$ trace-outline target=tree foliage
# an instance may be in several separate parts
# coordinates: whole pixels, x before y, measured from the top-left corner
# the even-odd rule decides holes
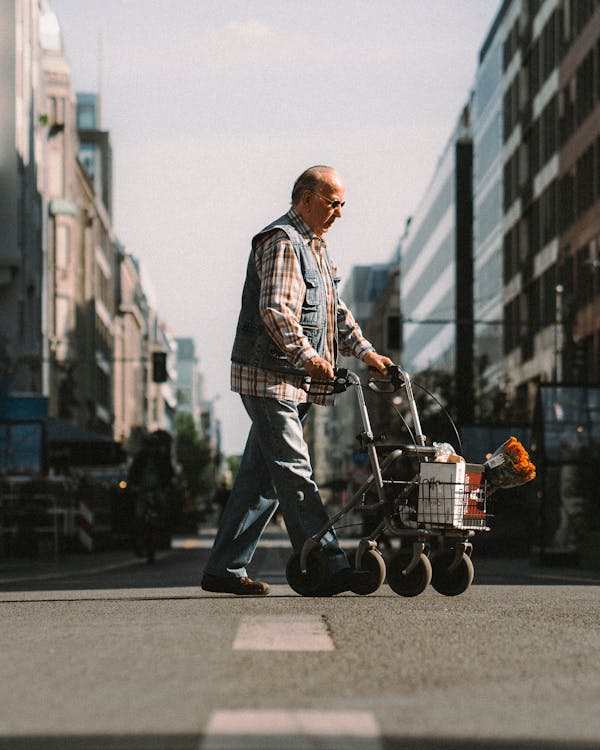
[[[187,413],[179,413],[176,418],[176,449],[177,461],[181,465],[184,477],[188,484],[190,492],[193,496],[213,494],[214,488],[214,464],[208,441],[200,436],[191,415]]]
[[[238,472],[241,459],[241,455],[229,455],[226,460],[228,467],[231,473],[232,481],[235,481],[235,476],[236,478]]]

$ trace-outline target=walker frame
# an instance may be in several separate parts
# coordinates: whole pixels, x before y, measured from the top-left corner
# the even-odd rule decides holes
[[[318,532],[306,541],[301,551],[292,556],[286,570],[288,581],[294,590],[302,595],[324,595],[329,571],[321,540],[351,511],[378,511],[383,516],[373,531],[360,539],[354,561],[355,568],[369,571],[368,581],[354,592],[363,595],[373,593],[382,585],[385,578],[393,590],[401,596],[415,596],[423,592],[430,583],[441,594],[452,596],[463,593],[470,587],[474,574],[471,540],[476,531],[488,532],[487,511],[488,488],[483,465],[469,464],[453,469],[459,465],[434,463],[436,448],[426,444],[409,374],[398,366],[389,366],[390,379],[369,378],[369,387],[379,393],[404,391],[411,419],[413,443],[392,447],[373,433],[361,381],[356,373],[343,369],[337,370],[334,382],[327,384],[330,393],[340,393],[352,388],[356,394],[363,429],[358,438],[369,459],[371,473],[340,511],[334,514]],[[379,550],[377,541],[384,532],[400,538],[400,547],[387,567]],[[366,503],[366,494],[375,492],[377,499],[376,503]],[[378,448],[391,451],[381,458]],[[444,481],[444,472],[452,476],[451,481]]]

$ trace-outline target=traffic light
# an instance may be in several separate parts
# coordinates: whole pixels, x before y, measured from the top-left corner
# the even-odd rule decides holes
[[[152,379],[154,383],[165,383],[168,379],[166,356],[166,352],[160,351],[152,352]]]

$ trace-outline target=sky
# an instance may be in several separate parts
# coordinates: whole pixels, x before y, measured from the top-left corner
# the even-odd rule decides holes
[[[327,237],[330,253],[342,275],[342,287],[353,266],[390,261],[407,220],[419,203],[474,83],[478,53],[500,5],[498,0],[157,0],[49,0],[58,17],[75,90],[102,93],[102,127],[110,131],[114,157],[113,214],[116,236],[141,263],[151,282],[158,312],[176,336],[194,338],[204,381],[204,398],[213,399],[216,415],[221,421],[224,453],[241,453],[250,426],[238,396],[229,391],[229,359],[252,235],[289,208],[291,188],[297,176],[308,166],[327,163],[338,169],[346,183],[346,208]]]

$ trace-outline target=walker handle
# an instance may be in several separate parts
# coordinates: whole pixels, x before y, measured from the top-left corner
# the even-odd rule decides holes
[[[347,368],[336,368],[334,372],[334,380],[322,381],[313,380],[307,376],[304,379],[306,386],[312,387],[316,386],[322,390],[315,391],[319,395],[331,395],[337,393],[341,393],[346,391],[350,385],[348,374],[349,372]]]
[[[345,392],[350,384],[348,378],[348,368],[337,368],[335,371],[335,377],[333,383],[333,392],[336,393]]]
[[[388,393],[395,392],[403,388],[405,380],[403,376],[403,372],[399,366],[395,365],[389,365],[388,368],[389,378],[377,377],[379,378],[370,377],[368,383],[369,388],[375,392],[384,393]],[[376,368],[368,367],[369,371],[379,372]]]

